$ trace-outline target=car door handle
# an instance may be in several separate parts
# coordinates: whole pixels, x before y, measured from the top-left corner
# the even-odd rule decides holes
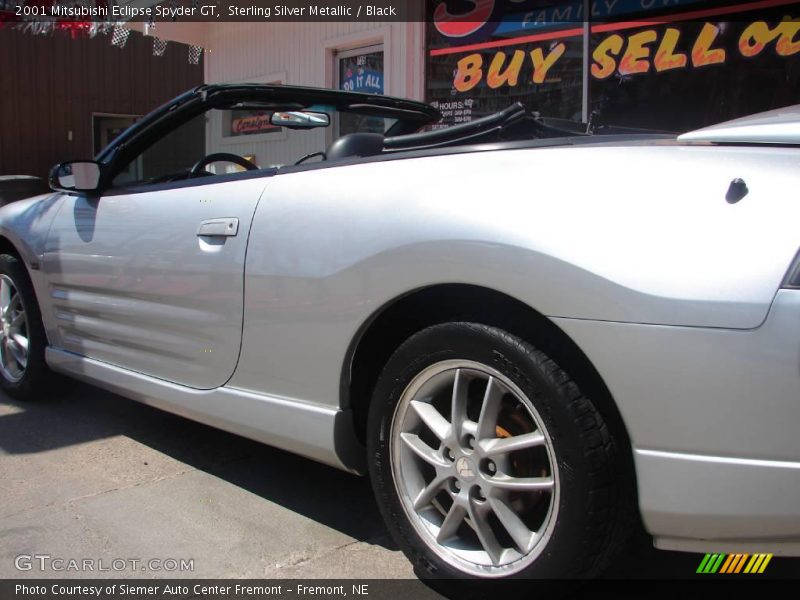
[[[197,236],[236,236],[238,232],[239,222],[239,218],[219,218],[217,219],[211,219],[202,221],[197,231]]]

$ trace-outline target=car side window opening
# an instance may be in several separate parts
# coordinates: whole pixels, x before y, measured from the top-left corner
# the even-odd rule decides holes
[[[206,147],[206,112],[177,127],[150,145],[120,169],[112,181],[112,187],[116,187],[139,184],[158,183],[187,179],[193,166],[208,154]]]
[[[201,184],[203,177],[233,175],[246,170],[279,168],[292,165],[325,161],[330,147],[326,133],[334,129],[345,120],[349,124],[345,135],[371,133],[379,138],[399,122],[396,117],[382,115],[369,107],[359,106],[338,108],[331,105],[317,104],[301,108],[294,104],[285,108],[264,102],[241,102],[226,108],[212,108],[167,131],[142,149],[136,148],[133,140],[130,150],[136,156],[126,156],[124,164],[115,164],[111,188],[160,184],[198,179]],[[312,125],[273,119],[276,112],[288,115],[303,115]],[[353,156],[363,156],[361,150]],[[326,118],[319,122],[320,115]]]

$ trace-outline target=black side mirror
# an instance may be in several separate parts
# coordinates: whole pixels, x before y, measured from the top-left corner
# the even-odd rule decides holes
[[[54,191],[69,192],[80,192],[88,194],[99,193],[102,171],[102,165],[96,161],[84,160],[82,161],[71,161],[55,165],[49,175],[49,185]]]

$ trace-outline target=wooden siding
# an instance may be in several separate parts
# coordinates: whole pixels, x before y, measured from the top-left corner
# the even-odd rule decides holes
[[[26,174],[44,177],[53,164],[66,160],[92,157],[93,151],[92,114],[97,113],[143,115],[182,92],[203,82],[203,58],[199,65],[189,65],[187,45],[170,42],[163,57],[152,56],[152,39],[132,31],[124,48],[111,47],[110,36],[99,35],[92,39],[78,38],[73,40],[66,33],[38,36],[4,28],[0,33],[0,175]],[[72,140],[67,139],[72,130]]]

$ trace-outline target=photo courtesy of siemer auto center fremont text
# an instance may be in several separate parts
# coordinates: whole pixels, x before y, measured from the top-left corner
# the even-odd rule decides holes
[[[800,575],[800,1],[779,0],[0,0],[0,600],[369,598],[393,600],[579,598],[783,597]]]

